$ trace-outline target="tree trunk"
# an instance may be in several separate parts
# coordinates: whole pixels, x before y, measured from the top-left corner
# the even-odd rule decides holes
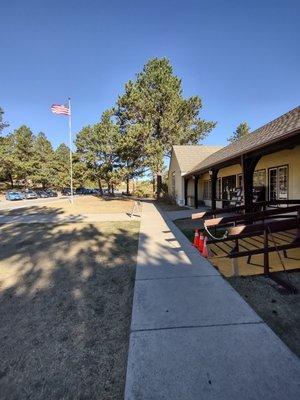
[[[13,179],[11,174],[9,174],[8,177],[10,182],[11,188],[12,190],[14,188],[14,184]]]
[[[156,193],[157,198],[160,198],[161,197],[162,187],[162,175],[158,173],[156,177],[157,184]]]
[[[103,191],[100,177],[98,180],[98,184],[100,193],[100,195],[103,195]]]
[[[153,196],[155,195],[155,184],[156,180],[155,182],[155,177],[153,176],[152,184]]]
[[[126,179],[126,195],[130,196],[128,195],[130,195],[129,182],[129,176],[127,176]]]

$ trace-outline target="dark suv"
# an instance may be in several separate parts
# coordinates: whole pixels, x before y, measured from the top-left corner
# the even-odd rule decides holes
[[[45,192],[47,193],[49,197],[56,197],[58,196],[57,192],[51,189],[46,189]]]
[[[87,189],[83,187],[80,187],[76,189],[75,193],[78,195],[84,195],[89,194],[89,193],[88,189]]]
[[[69,188],[63,188],[61,192],[63,194],[61,195],[67,196],[71,196],[71,189]]]

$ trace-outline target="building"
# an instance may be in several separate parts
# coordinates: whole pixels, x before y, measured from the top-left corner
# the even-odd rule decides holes
[[[230,204],[245,204],[246,210],[250,211],[255,196],[261,200],[290,199],[300,199],[300,106],[292,110],[258,129],[234,143],[213,152],[206,157],[200,157],[197,164],[182,174],[182,182],[177,182],[176,178],[181,168],[176,165],[175,150],[172,154],[169,173],[169,191],[174,194],[183,192],[184,200],[183,204],[196,207],[202,204],[215,208],[222,208]],[[188,149],[184,157],[189,158]],[[171,180],[174,174],[175,179]]]
[[[173,146],[170,163],[169,169],[168,180],[168,192],[170,196],[175,200],[178,205],[185,205],[184,188],[184,180],[183,176],[199,164],[203,160],[213,153],[221,149],[221,146],[214,146],[192,145],[184,145],[182,146]],[[195,205],[189,202],[190,207]]]

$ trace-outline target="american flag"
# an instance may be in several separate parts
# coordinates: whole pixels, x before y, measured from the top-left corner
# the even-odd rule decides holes
[[[55,114],[57,114],[70,115],[70,110],[67,105],[53,104],[51,107],[51,111]]]

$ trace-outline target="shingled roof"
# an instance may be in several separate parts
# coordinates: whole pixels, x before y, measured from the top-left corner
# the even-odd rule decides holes
[[[247,135],[241,139],[227,146],[220,149],[219,151],[215,152],[203,160],[199,161],[197,165],[188,171],[187,175],[204,170],[206,170],[225,161],[262,147],[270,143],[275,142],[288,136],[295,132],[300,130],[300,105],[294,109]]]
[[[193,145],[173,145],[173,151],[175,155],[179,165],[180,170],[182,174],[187,172],[193,168],[201,161],[205,159],[213,153],[221,149],[221,146],[215,146]]]

